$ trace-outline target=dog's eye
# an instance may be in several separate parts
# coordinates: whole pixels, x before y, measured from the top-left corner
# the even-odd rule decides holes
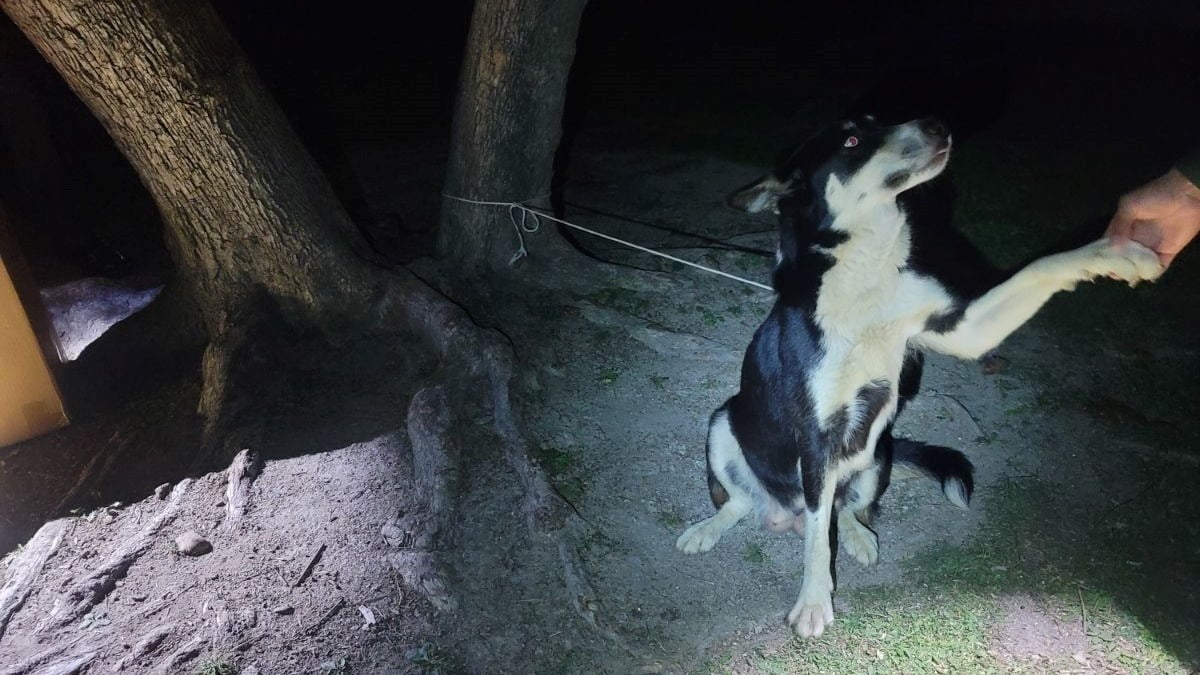
[[[859,139],[855,136],[849,136],[845,141],[843,147],[847,148],[851,148],[856,147],[859,143]]]

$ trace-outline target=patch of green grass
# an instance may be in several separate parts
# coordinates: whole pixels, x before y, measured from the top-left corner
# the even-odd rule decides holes
[[[1015,405],[1005,409],[1003,413],[1005,417],[1019,417],[1024,418],[1029,413],[1034,410],[1034,404],[1027,402]]]
[[[651,302],[636,292],[629,289],[618,287],[604,289],[590,295],[588,299],[599,305],[638,315],[647,313],[651,307]]]
[[[665,390],[666,384],[670,379],[669,377],[656,374],[649,376],[649,380],[653,386],[661,390]]]
[[[757,667],[766,673],[928,673],[1052,672],[1081,669],[1073,654],[1061,654],[1034,662],[1006,653],[998,638],[999,625],[1011,620],[1005,598],[1032,598],[1042,616],[1080,633],[1086,625],[1087,651],[1080,655],[1093,669],[1153,673],[1189,673],[1188,663],[1200,656],[1194,636],[1200,633],[1200,621],[1188,599],[1187,555],[1182,555],[1154,570],[1145,570],[1149,550],[1132,535],[1133,525],[1116,523],[1105,513],[1090,513],[1087,506],[1067,503],[1058,488],[1036,481],[996,485],[988,521],[966,546],[941,546],[916,556],[906,563],[905,582],[899,586],[859,589],[840,596],[847,607],[821,639],[804,641],[795,639],[758,657]],[[1159,537],[1153,525],[1139,536]]]
[[[698,305],[694,308],[699,313],[704,324],[711,327],[715,327],[724,321],[724,317],[708,307]]]
[[[416,667],[417,671],[423,675],[442,675],[454,672],[454,663],[450,656],[437,643],[427,642],[416,648],[406,651],[406,659]]]
[[[743,553],[743,559],[751,563],[760,564],[764,563],[768,560],[768,556],[760,545],[755,542],[746,542]]]
[[[597,554],[610,554],[614,553],[625,554],[630,552],[629,547],[618,540],[607,534],[598,528],[592,528],[582,540],[582,545],[584,549],[590,553]]]
[[[81,627],[85,629],[94,629],[109,625],[111,621],[108,616],[107,611],[103,608],[95,608],[84,616],[81,622]]]
[[[994,431],[983,433],[973,439],[974,442],[983,445],[990,445],[996,441],[998,437],[998,433]]]
[[[564,499],[573,504],[578,503],[583,497],[586,490],[586,485],[582,479],[572,476],[561,476],[553,481],[554,487],[557,491]]]
[[[685,520],[677,511],[673,510],[662,511],[657,514],[657,519],[659,523],[669,530],[680,530],[687,524]]]
[[[235,667],[226,660],[214,657],[209,657],[201,661],[197,671],[198,675],[236,675],[237,671]]]
[[[875,588],[856,592],[850,596],[850,611],[841,615],[824,636],[815,640],[802,641],[795,639],[776,654],[764,656],[758,665],[763,672],[782,675],[793,673],[974,673],[994,671],[993,660],[988,654],[986,605],[977,598],[921,597],[885,588]]]
[[[533,449],[532,453],[540,466],[553,478],[567,473],[573,468],[575,461],[571,454],[554,447],[544,446],[538,446]]]
[[[602,369],[597,377],[597,381],[601,384],[608,385],[612,385],[618,380],[620,373],[617,369],[610,367]]]
[[[538,464],[545,472],[554,488],[562,497],[570,502],[575,503],[581,499],[585,491],[585,484],[582,479],[574,474],[577,468],[575,456],[557,448],[546,446],[537,446],[531,453]]]

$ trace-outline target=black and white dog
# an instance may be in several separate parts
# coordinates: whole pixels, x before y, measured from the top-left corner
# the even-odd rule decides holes
[[[1082,281],[1108,276],[1133,284],[1162,274],[1157,255],[1135,243],[1114,246],[1107,239],[1037,260],[995,286],[970,290],[920,252],[931,244],[918,213],[907,214],[898,195],[941,174],[949,159],[952,139],[944,124],[930,118],[887,127],[866,116],[828,129],[790,154],[772,174],[731,196],[730,204],[749,212],[772,211],[779,214],[780,240],[774,276],[777,301],[745,352],[739,391],[712,415],[707,440],[708,482],[717,514],[687,528],[675,545],[687,554],[710,550],[727,529],[752,513],[771,529],[805,531],[804,580],[788,621],[798,636],[819,636],[833,619],[832,536],[863,565],[878,559],[878,537],[870,527],[893,464],[939,479],[949,500],[965,508],[970,498],[972,466],[960,452],[891,438],[891,423],[903,402],[915,392],[922,348],[970,359],[983,355],[1028,320],[1053,295]]]

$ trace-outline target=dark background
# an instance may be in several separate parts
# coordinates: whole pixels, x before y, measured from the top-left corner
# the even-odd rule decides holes
[[[852,111],[871,111],[894,120],[935,113],[948,119],[960,144],[1001,123],[1024,142],[1071,151],[1091,145],[1093,157],[1078,157],[1093,174],[1092,159],[1109,159],[1102,183],[1121,186],[1156,175],[1198,138],[1200,9],[1190,2],[1060,3],[815,3],[769,2],[706,4],[674,1],[593,0],[585,13],[568,100],[565,176],[569,186],[570,152],[579,133],[607,129],[610,143],[700,149],[763,164],[818,122]],[[388,226],[400,229],[401,260],[428,252],[459,66],[472,5],[461,1],[403,7],[270,0],[218,1],[216,6],[358,221],[394,214]],[[4,97],[20,96],[43,113],[45,138],[60,161],[60,171],[33,170],[14,148],[11,127],[0,141],[0,198],[42,284],[93,275],[162,277],[170,271],[154,206],[102,130],[6,20],[0,33]],[[392,156],[399,184],[372,190],[376,176],[357,159],[364,149]],[[763,127],[778,128],[778,140],[764,140]]]

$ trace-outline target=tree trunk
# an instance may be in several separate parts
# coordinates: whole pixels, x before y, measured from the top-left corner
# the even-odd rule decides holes
[[[586,0],[476,0],[471,23],[451,135],[451,150],[447,166],[446,194],[481,201],[529,201],[540,206],[548,206],[555,155],[560,142],[567,80],[575,51],[575,44]],[[437,250],[473,270],[492,269],[508,265],[521,244],[506,210],[443,199]]]
[[[0,0],[0,5],[104,125],[156,201],[166,224],[168,244],[186,283],[195,293],[211,340],[217,340],[256,297],[265,294],[286,312],[322,322],[366,295],[357,273],[363,266],[352,254],[349,239],[352,226],[320,171],[299,142],[211,6],[202,0],[127,0],[120,2],[80,2],[72,0]]]
[[[1,7],[101,122],[154,198],[166,225],[168,244],[184,285],[200,311],[209,339],[202,367],[204,384],[198,409],[206,419],[205,437],[209,452],[232,449],[218,447],[236,412],[231,393],[245,382],[270,370],[261,357],[281,359],[277,348],[290,345],[297,326],[312,325],[324,329],[340,316],[360,316],[373,289],[371,268],[352,252],[353,226],[322,173],[298,140],[210,4],[202,0],[123,0],[119,2],[81,2],[74,0],[0,0]]]

